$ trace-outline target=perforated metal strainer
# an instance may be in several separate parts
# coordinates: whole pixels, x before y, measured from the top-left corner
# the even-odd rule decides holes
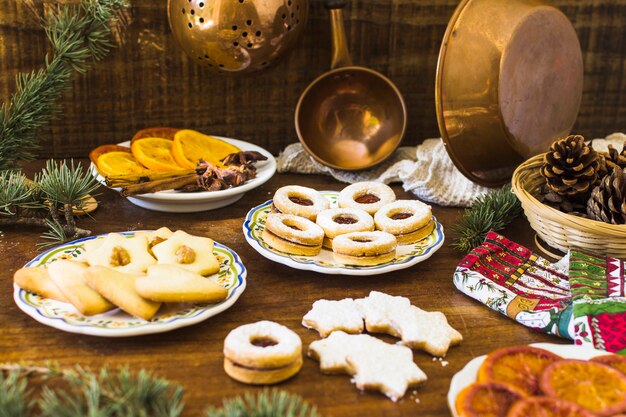
[[[170,26],[174,36],[180,46],[196,63],[207,66],[220,73],[239,73],[255,71],[265,68],[292,48],[303,31],[308,11],[308,0],[168,0],[168,14]]]

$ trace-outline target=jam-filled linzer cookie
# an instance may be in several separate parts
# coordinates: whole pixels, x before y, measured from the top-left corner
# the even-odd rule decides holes
[[[419,201],[415,200],[398,200],[383,207],[375,214],[374,218],[377,229],[393,234],[396,238],[399,244],[412,244],[430,235],[434,229],[435,225],[430,206]]]
[[[373,231],[371,232],[356,232],[340,235],[333,239],[332,250],[333,248],[333,255],[336,261],[347,265],[366,266],[371,266],[381,264],[395,259],[397,243],[396,239],[392,234],[380,231]]]
[[[373,182],[360,182],[351,185],[343,189],[340,193],[338,199],[338,206],[344,208],[356,208],[361,209],[372,215],[373,215],[383,206],[396,200],[395,194],[391,188],[383,183]]]
[[[332,208],[321,212],[318,216],[316,222],[324,231],[325,235],[323,243],[324,248],[332,249],[332,240],[339,235],[354,232],[373,231],[375,227],[373,217],[363,210],[351,208]]]
[[[282,252],[295,255],[308,256],[315,256],[320,252],[324,236],[324,232],[322,228],[308,219],[294,215],[270,213],[267,217],[265,227],[262,236],[263,240],[270,246]]]
[[[306,187],[292,185],[279,188],[274,195],[272,207],[273,212],[294,215],[306,218],[315,222],[317,216],[320,212],[329,208],[329,200],[316,190]]]
[[[227,336],[224,342],[224,369],[229,376],[238,381],[250,384],[274,384],[285,380],[297,374],[302,366],[302,345],[300,337],[294,332],[286,327],[277,323],[269,321],[260,321],[255,323],[244,325],[232,330]]]

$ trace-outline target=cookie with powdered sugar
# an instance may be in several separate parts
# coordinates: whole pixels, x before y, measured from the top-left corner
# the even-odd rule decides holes
[[[389,344],[369,335],[351,335],[341,331],[335,331],[327,338],[312,342],[308,351],[309,356],[319,361],[321,372],[326,373],[346,373],[352,376],[352,380],[360,390],[369,389],[380,391],[394,401],[398,400],[403,397],[409,387],[419,384],[427,379],[426,375],[413,361],[412,350],[405,346]]]
[[[340,300],[327,300],[323,299],[314,302],[311,310],[303,317],[302,324],[304,327],[318,331],[321,337],[326,337],[334,331],[341,330],[347,333],[354,334],[362,333],[364,329],[363,316],[353,299],[347,298]]]
[[[459,344],[462,340],[462,335],[449,325],[444,314],[440,312],[428,312],[410,304],[410,300],[405,297],[393,296],[373,290],[369,296],[355,301],[365,320],[366,329],[373,333],[385,333],[400,338],[403,344],[409,347],[423,350],[435,356],[444,356],[450,347]]]

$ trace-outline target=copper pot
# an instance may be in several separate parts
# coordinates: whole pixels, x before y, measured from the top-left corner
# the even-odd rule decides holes
[[[568,134],[576,119],[582,96],[583,66],[580,45],[573,27],[565,15],[544,0],[463,0],[457,8],[447,28],[440,51],[436,82],[436,106],[439,129],[451,158],[463,174],[473,181],[486,186],[496,186],[507,182],[518,165],[527,158],[546,151],[553,141]]]
[[[353,65],[348,51],[343,19],[342,8],[346,5],[344,0],[325,0],[325,6],[329,11],[331,24],[332,46],[331,70],[317,78],[304,90],[297,104],[295,114],[295,126],[299,140],[310,154],[321,163],[334,168],[346,170],[357,170],[371,167],[383,161],[396,149],[403,137],[406,127],[406,110],[404,101],[399,90],[388,78],[377,72],[370,69]]]

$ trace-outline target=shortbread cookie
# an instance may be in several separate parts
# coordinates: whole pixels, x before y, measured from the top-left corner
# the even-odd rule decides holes
[[[354,232],[340,235],[333,239],[332,247],[334,259],[338,262],[346,265],[369,266],[377,265],[388,262],[394,259],[396,255],[397,240],[392,234],[380,231],[374,231],[372,232]]]
[[[157,258],[159,264],[165,264],[176,265],[182,268],[200,275],[206,276],[219,272],[219,262],[213,252],[214,241],[209,238],[190,235],[182,230],[178,230],[168,239],[152,247],[152,251]]]
[[[316,223],[324,230],[325,235],[323,243],[323,247],[327,248],[332,250],[332,240],[338,235],[355,232],[373,231],[375,226],[372,216],[363,210],[352,208],[332,208],[321,212],[317,217]]]
[[[341,330],[347,333],[356,334],[362,333],[364,328],[363,316],[353,299],[348,298],[336,301],[326,300],[319,300],[314,302],[311,310],[303,317],[302,324],[305,327],[317,330],[321,337],[326,337],[334,331]]]
[[[374,216],[375,223],[377,229],[393,234],[397,239],[399,244],[412,244],[430,235],[434,228],[434,223],[430,206],[416,200],[398,200],[382,207]]]
[[[148,300],[140,296],[137,292],[135,286],[136,280],[141,276],[123,273],[106,267],[96,266],[88,267],[85,273],[86,281],[89,286],[115,305],[131,315],[145,320],[149,320],[154,317],[161,305],[161,303]]]
[[[147,267],[157,262],[148,251],[148,242],[146,236],[137,236],[127,237],[118,233],[110,233],[104,239],[100,245],[95,250],[87,251],[85,258],[90,266],[103,266],[117,270],[121,272],[133,274],[140,274],[146,271]]]
[[[48,265],[48,271],[51,279],[61,292],[78,311],[84,315],[93,315],[100,314],[113,309],[117,307],[105,298],[87,285],[85,274],[88,267],[86,264],[67,260],[56,260]]]
[[[135,236],[140,236],[145,235],[148,241],[148,246],[151,251],[152,247],[172,237],[174,233],[168,227],[162,227],[156,230],[147,232],[145,231],[139,231],[135,233]]]
[[[361,209],[373,216],[380,208],[389,203],[393,202],[396,198],[395,194],[391,188],[383,183],[373,182],[359,182],[343,188],[338,197],[338,205],[342,208],[356,208]]]
[[[260,321],[254,323],[241,326],[231,331],[227,336],[224,342],[224,369],[229,376],[241,382],[252,384],[271,384],[280,382],[293,376],[302,368],[302,344],[298,335],[286,327],[277,323],[269,321]]]
[[[182,302],[215,303],[224,300],[228,294],[228,290],[209,279],[175,265],[164,265],[158,264],[149,267],[146,276],[139,277],[135,282],[135,288],[140,296],[149,300],[160,302]]]
[[[323,229],[313,222],[305,218],[287,214],[283,214],[269,213],[266,219],[265,227],[262,234],[262,238],[268,245],[277,250],[289,254],[305,256],[316,256],[321,250],[324,234]]]
[[[25,267],[16,271],[13,277],[14,281],[20,288],[39,295],[48,298],[63,302],[70,302],[68,300],[50,278],[48,270],[46,267]]]
[[[329,200],[316,190],[306,187],[292,185],[279,188],[273,196],[272,205],[272,211],[278,213],[289,214],[306,218],[310,220],[315,221],[318,214],[329,207]]]
[[[360,390],[371,389],[380,391],[394,401],[398,400],[403,397],[409,387],[421,383],[427,379],[426,375],[413,361],[413,353],[408,347],[389,344],[368,335],[350,335],[340,331],[335,331],[327,338],[311,343],[308,352],[309,356],[319,361],[321,371],[325,373],[347,373],[353,376],[352,380]]]
[[[427,312],[411,305],[410,301],[405,297],[393,296],[373,290],[368,297],[354,300],[365,318],[365,324],[368,331],[374,333],[384,333],[401,338],[403,344],[412,348],[420,349],[436,356],[445,356],[450,346],[458,344],[462,341],[462,335],[449,325],[444,314],[440,312]]]

